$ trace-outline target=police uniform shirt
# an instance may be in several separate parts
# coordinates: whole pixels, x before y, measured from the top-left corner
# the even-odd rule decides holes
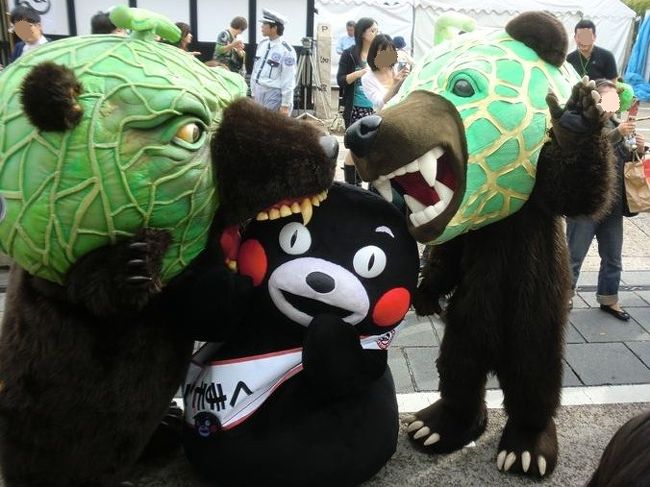
[[[293,100],[293,93],[295,86],[296,62],[296,54],[292,46],[282,39],[282,37],[279,37],[274,40],[265,39],[259,44],[256,52],[255,61],[251,77],[251,90],[254,95],[257,85],[273,89],[280,89],[282,93],[282,106],[288,106],[292,104]]]
[[[593,80],[603,78],[612,80],[618,76],[615,59],[611,52],[598,46],[594,46],[589,59],[584,58],[580,52],[576,50],[568,54],[567,60],[575,69],[581,77],[586,75]]]

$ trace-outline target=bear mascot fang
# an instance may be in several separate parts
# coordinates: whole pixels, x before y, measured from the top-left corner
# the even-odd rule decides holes
[[[413,70],[387,108],[378,115],[362,119],[348,129],[345,138],[360,174],[390,200],[392,187],[402,194],[408,206],[408,228],[418,241],[433,246],[413,303],[420,316],[440,312],[439,299],[451,294],[444,315],[446,326],[437,361],[441,399],[409,418],[408,432],[414,443],[431,454],[457,451],[483,433],[487,422],[485,387],[488,372],[497,373],[508,417],[496,456],[498,470],[545,478],[555,469],[558,451],[554,416],[560,401],[565,326],[570,288],[567,251],[561,216],[600,215],[607,211],[614,178],[611,150],[601,134],[604,118],[592,80],[580,80],[564,61],[568,42],[562,24],[549,14],[531,11],[513,18],[504,30],[485,35],[464,34],[434,50]],[[557,100],[569,100],[562,109]]]

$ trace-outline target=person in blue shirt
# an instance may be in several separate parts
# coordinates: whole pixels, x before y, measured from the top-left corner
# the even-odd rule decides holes
[[[49,41],[43,34],[40,15],[35,10],[30,7],[19,5],[12,10],[10,14],[10,21],[16,34],[21,40],[16,43],[9,60],[10,63],[14,61],[27,52],[34,49],[43,44]]]
[[[353,20],[349,20],[346,24],[346,34],[340,36],[336,44],[336,51],[340,56],[343,52],[343,51],[355,45],[355,30],[356,22]]]

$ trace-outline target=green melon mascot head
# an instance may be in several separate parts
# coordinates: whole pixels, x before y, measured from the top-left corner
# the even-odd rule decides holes
[[[180,272],[203,248],[218,201],[209,148],[210,137],[218,125],[225,106],[246,92],[244,79],[223,69],[211,69],[176,47],[155,41],[156,36],[175,42],[181,36],[178,28],[165,18],[147,11],[120,6],[110,13],[114,24],[132,31],[130,38],[108,35],[76,37],[49,43],[23,56],[0,74],[0,200],[2,207],[0,226],[0,248],[31,274],[60,283],[69,267],[88,251],[132,235],[143,227],[169,230],[174,240],[163,261],[163,281],[167,281]]]
[[[550,127],[550,114],[544,97],[552,90],[560,100],[566,100],[578,78],[572,67],[564,62],[567,46],[567,36],[561,23],[549,14],[530,11],[511,20],[504,30],[489,33],[465,33],[435,47],[414,69],[404,82],[397,94],[377,116],[364,118],[348,129],[346,143],[353,153],[356,165],[364,180],[370,181],[387,199],[391,199],[391,185],[403,195],[409,208],[408,226],[413,236],[422,243],[440,243],[504,218],[520,209],[532,192],[535,182],[537,159]],[[466,31],[472,28],[471,22],[461,20],[458,27]],[[442,18],[438,24],[448,27],[457,19]],[[437,35],[438,39],[451,39],[444,32]]]

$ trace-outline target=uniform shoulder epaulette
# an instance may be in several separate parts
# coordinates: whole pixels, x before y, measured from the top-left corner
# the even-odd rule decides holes
[[[269,38],[266,38],[262,40],[259,44],[260,45],[262,45],[266,43],[267,42],[269,42]]]
[[[293,50],[292,49],[292,48],[286,41],[282,41],[282,45],[289,51]]]

